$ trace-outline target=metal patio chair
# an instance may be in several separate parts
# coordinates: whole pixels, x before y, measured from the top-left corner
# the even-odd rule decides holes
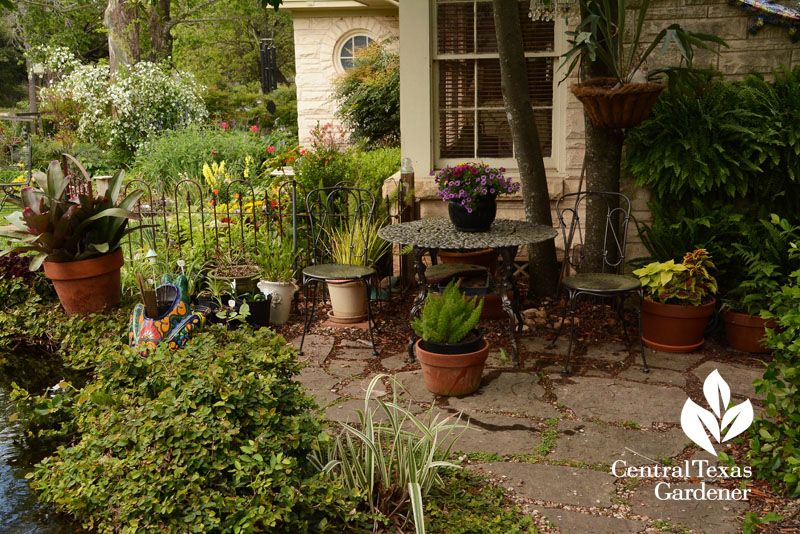
[[[562,373],[568,374],[574,335],[575,308],[578,297],[586,295],[614,299],[616,311],[624,332],[626,344],[629,348],[631,344],[627,331],[623,310],[624,300],[631,295],[638,296],[638,327],[644,373],[648,372],[641,329],[641,311],[643,299],[643,288],[641,282],[635,277],[623,274],[628,223],[630,218],[631,204],[627,196],[622,193],[585,191],[563,195],[557,200],[556,209],[564,241],[564,260],[568,274],[561,283],[565,293],[564,313],[556,336],[547,348],[553,348],[561,334],[568,314],[570,315],[570,335],[566,361]],[[584,260],[584,236],[580,215],[588,202],[603,202],[606,208],[606,220],[604,234],[602,272],[583,272]],[[569,275],[569,268],[574,268],[577,274]]]
[[[329,187],[312,190],[306,197],[306,208],[309,220],[309,265],[302,270],[302,288],[305,301],[305,318],[299,353],[303,354],[303,344],[315,311],[317,286],[321,283],[329,284],[347,281],[355,281],[364,284],[366,290],[367,320],[373,354],[378,355],[373,332],[374,328],[371,307],[371,281],[377,274],[374,268],[360,265],[367,257],[367,242],[371,229],[376,203],[374,194],[367,190],[343,185]],[[345,262],[332,262],[331,234],[337,231],[346,231],[350,233],[350,244],[344,255]],[[313,297],[309,298],[309,293],[313,287]]]

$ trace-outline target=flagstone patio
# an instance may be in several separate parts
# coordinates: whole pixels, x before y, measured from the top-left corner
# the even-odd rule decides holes
[[[437,397],[426,390],[419,364],[407,364],[405,352],[381,357],[377,363],[369,348],[358,342],[311,334],[306,337],[303,358],[309,364],[297,378],[316,398],[329,420],[357,422],[356,409],[363,409],[366,389],[371,377],[380,372],[394,375],[405,388],[400,394],[418,413],[434,407],[442,416],[462,414],[471,426],[453,448],[464,465],[505,488],[532,515],[542,531],[582,534],[586,533],[687,532],[714,534],[740,532],[739,522],[747,504],[734,501],[661,501],[654,494],[655,479],[617,478],[609,470],[616,460],[624,460],[629,465],[682,463],[685,459],[700,458],[713,462],[717,459],[697,448],[679,427],[681,410],[688,396],[696,396],[706,375],[718,368],[736,399],[750,398],[759,410],[758,398],[751,383],[763,373],[759,367],[732,363],[706,353],[671,354],[646,351],[651,373],[642,373],[640,354],[612,342],[589,347],[581,358],[598,364],[583,366],[576,376],[561,376],[558,365],[548,365],[533,372],[538,356],[558,354],[567,347],[561,342],[551,351],[542,339],[527,337],[521,339],[523,366],[516,370],[495,351],[490,355],[479,391],[463,398]],[[390,397],[391,385],[384,384],[373,390],[373,397]],[[674,486],[698,485],[693,481],[673,480]]]

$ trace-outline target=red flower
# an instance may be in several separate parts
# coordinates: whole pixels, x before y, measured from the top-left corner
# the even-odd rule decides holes
[[[234,197],[235,199],[239,199],[240,196],[239,193],[235,193],[237,194],[234,194]]]
[[[213,192],[216,195],[220,194],[219,193],[219,189],[214,189]]]
[[[291,156],[291,161],[295,161],[295,157],[293,156]]]
[[[217,151],[212,151],[212,155],[216,156],[218,153]]]
[[[223,130],[227,130],[229,127],[228,123],[223,121],[222,123],[221,121],[221,126]]]
[[[259,131],[259,129],[257,125],[253,125],[250,127],[250,131],[255,133]]]
[[[275,152],[275,147],[273,146],[268,146],[266,149],[267,152],[271,154]]]
[[[299,151],[300,155],[305,155],[306,153],[307,152],[303,149],[302,149]]]

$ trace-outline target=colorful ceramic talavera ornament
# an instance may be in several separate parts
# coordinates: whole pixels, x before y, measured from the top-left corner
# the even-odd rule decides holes
[[[774,2],[755,0],[729,0],[729,4],[733,6],[737,6],[753,14],[754,20],[748,29],[749,33],[756,34],[767,23],[780,26],[788,27],[790,39],[794,42],[800,41],[800,10],[782,5]]]
[[[157,348],[158,343],[167,343],[172,350],[176,350],[184,345],[195,330],[203,326],[205,317],[192,313],[187,290],[188,286],[185,277],[179,275],[174,282],[170,279],[162,278],[162,285],[157,288],[156,292],[160,311],[162,304],[166,309],[156,318],[147,318],[144,304],[137,304],[132,312],[129,327],[129,345],[137,349],[142,356],[146,357]]]

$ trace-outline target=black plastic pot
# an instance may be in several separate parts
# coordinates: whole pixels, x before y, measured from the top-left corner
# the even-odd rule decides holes
[[[457,343],[442,343],[426,341],[422,340],[419,345],[425,350],[432,353],[443,354],[464,354],[476,352],[483,346],[483,334],[480,330],[474,329],[461,341]]]
[[[448,204],[448,211],[450,219],[457,231],[468,232],[488,232],[491,226],[496,217],[496,199],[493,197],[482,197],[474,200],[471,213],[457,200],[450,200]]]
[[[269,326],[271,305],[272,296],[271,294],[267,295],[266,300],[258,301],[248,302],[250,313],[247,319],[248,324],[256,328],[265,327]]]

